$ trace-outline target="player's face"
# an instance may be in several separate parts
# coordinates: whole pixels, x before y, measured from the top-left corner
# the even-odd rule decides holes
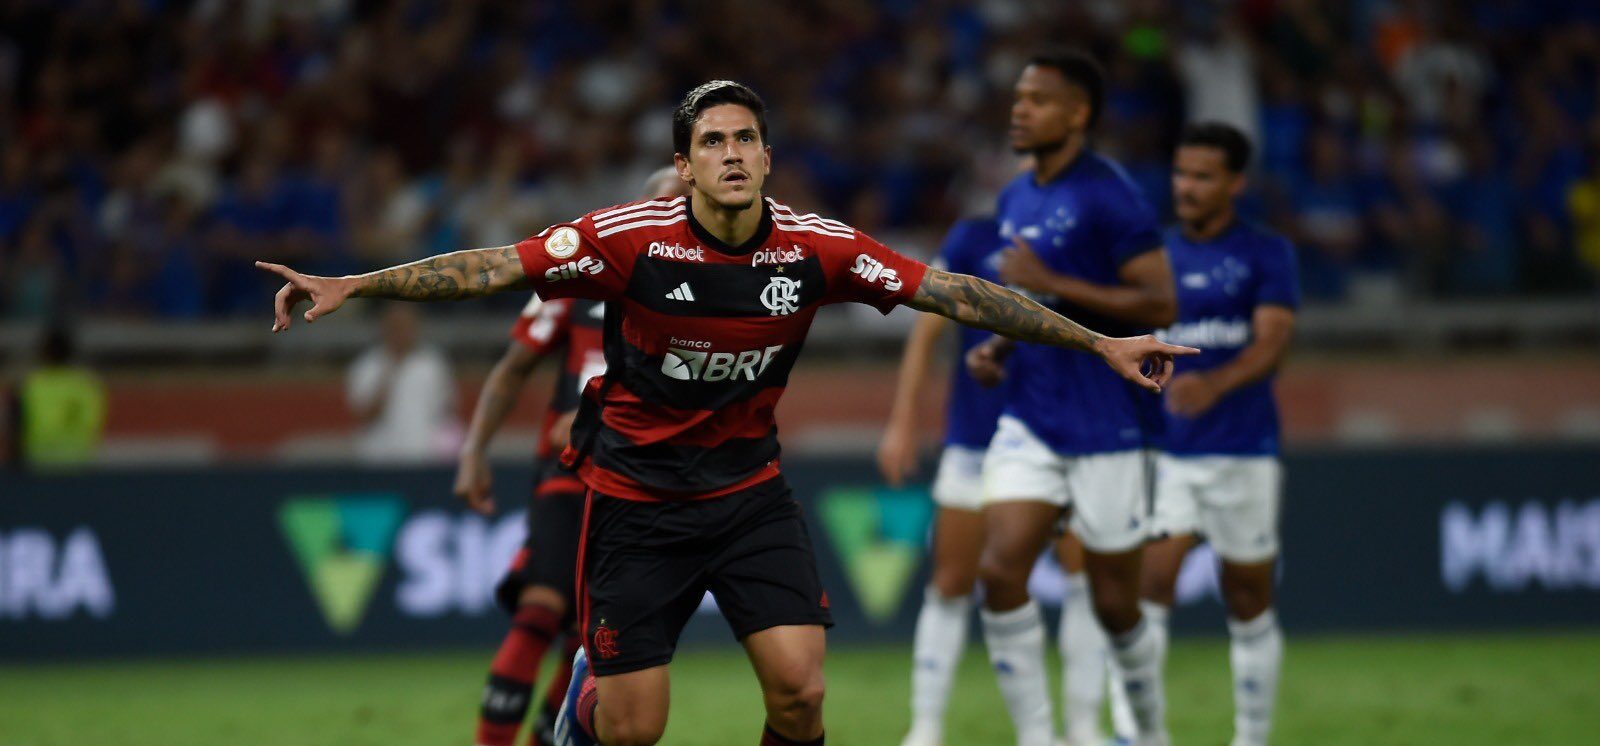
[[[1179,147],[1175,156],[1172,183],[1176,215],[1183,222],[1202,222],[1222,212],[1244,187],[1244,176],[1228,170],[1224,151],[1215,147],[1191,145]]]
[[[705,109],[694,124],[688,154],[675,154],[675,163],[679,172],[691,186],[713,204],[726,209],[742,210],[750,207],[760,195],[762,186],[770,168],[770,149],[762,142],[756,117],[748,108],[735,104],[721,104]]]
[[[1014,101],[1011,110],[1009,135],[1012,148],[1019,152],[1049,150],[1063,145],[1071,135],[1086,128],[1089,114],[1089,106],[1083,91],[1068,81],[1058,70],[1048,66],[1028,65],[1023,71],[1014,88]]]

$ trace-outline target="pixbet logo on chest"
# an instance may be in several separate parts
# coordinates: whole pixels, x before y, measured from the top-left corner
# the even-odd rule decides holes
[[[704,262],[704,249],[700,247],[689,248],[676,244],[670,244],[659,242],[653,242],[648,245],[647,257],[658,257],[685,261]]]
[[[546,270],[543,277],[548,281],[553,282],[572,279],[584,274],[595,275],[604,270],[605,266],[604,261],[585,256],[577,260],[568,262]]]

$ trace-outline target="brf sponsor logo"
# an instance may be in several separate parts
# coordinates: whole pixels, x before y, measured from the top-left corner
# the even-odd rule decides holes
[[[81,613],[99,619],[110,617],[115,610],[115,593],[97,536],[91,527],[82,526],[73,529],[60,541],[48,530],[40,528],[17,528],[0,534],[0,620],[9,619],[21,620],[33,618],[50,621],[65,620]]]
[[[882,262],[862,252],[855,259],[850,272],[861,277],[868,283],[881,283],[886,290],[893,292],[900,290],[903,284],[896,270],[884,266]]]
[[[735,352],[709,352],[703,349],[698,350],[679,347],[669,347],[663,358],[661,370],[663,375],[677,380],[714,382],[741,379],[754,381],[763,373],[784,345],[767,346],[763,349]]]
[[[1553,505],[1534,500],[1519,502],[1493,501],[1476,508],[1460,501],[1447,504],[1440,516],[1441,579],[1450,592],[1466,592],[1475,581],[1481,580],[1490,591],[1500,593],[1521,592],[1537,586],[1546,590],[1600,590],[1600,497],[1584,501],[1564,500]]]
[[[605,267],[604,261],[586,256],[577,260],[565,263],[546,270],[544,274],[545,281],[554,282],[572,279],[584,274],[594,275],[603,271]]]

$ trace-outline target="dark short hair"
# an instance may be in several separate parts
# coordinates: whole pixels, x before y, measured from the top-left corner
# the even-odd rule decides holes
[[[674,112],[673,121],[673,144],[676,153],[688,154],[694,122],[705,109],[722,104],[736,104],[747,108],[754,114],[763,143],[767,141],[768,130],[765,116],[766,108],[763,100],[752,88],[736,82],[725,80],[714,80],[696,87],[686,94]]]
[[[1234,173],[1242,173],[1248,166],[1252,157],[1253,147],[1247,136],[1238,128],[1230,124],[1217,121],[1205,121],[1192,123],[1184,127],[1179,139],[1179,146],[1197,146],[1217,148],[1222,151],[1228,170]]]
[[[1039,52],[1028,61],[1030,65],[1049,67],[1058,71],[1066,80],[1082,89],[1089,99],[1090,109],[1088,126],[1092,128],[1099,119],[1105,100],[1105,75],[1099,63],[1089,53],[1076,49],[1053,49]]]

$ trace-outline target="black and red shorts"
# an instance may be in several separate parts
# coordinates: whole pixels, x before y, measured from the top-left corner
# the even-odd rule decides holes
[[[577,562],[586,490],[575,476],[563,470],[552,461],[539,468],[529,510],[527,531],[523,546],[514,558],[505,575],[495,589],[495,601],[508,613],[515,615],[523,589],[535,586],[551,587],[569,601],[569,608],[573,607]]]
[[[778,625],[833,625],[802,511],[781,475],[736,492],[709,499],[669,502],[642,502],[591,492],[580,560],[585,571],[579,588],[580,619],[591,664],[597,675],[615,675],[666,664],[672,659],[680,634],[709,589],[737,639]]]

